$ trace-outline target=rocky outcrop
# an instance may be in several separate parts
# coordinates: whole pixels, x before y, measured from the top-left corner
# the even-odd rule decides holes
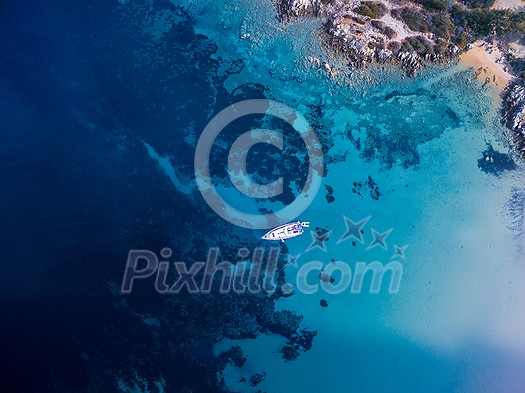
[[[334,50],[348,61],[348,65],[353,68],[360,68],[372,63],[392,63],[400,65],[410,75],[415,74],[425,62],[440,63],[447,61],[459,54],[455,46],[429,32],[424,33],[411,30],[403,18],[403,13],[399,11],[399,4],[392,0],[369,1],[365,0],[279,0],[277,4],[278,11],[281,21],[288,23],[300,17],[317,17],[322,16],[325,21],[323,29],[321,33],[326,41]],[[408,2],[402,10],[414,10],[413,15],[419,15],[420,6]],[[333,76],[337,73],[326,64],[321,65]]]
[[[288,22],[299,17],[310,16],[320,16],[322,13],[325,6],[324,2],[321,0],[277,0],[277,8],[280,19],[285,22]]]
[[[521,157],[525,158],[525,86],[523,82],[519,82],[509,86],[504,97],[503,108],[503,122],[510,129],[509,138],[510,142],[513,148],[519,153]]]

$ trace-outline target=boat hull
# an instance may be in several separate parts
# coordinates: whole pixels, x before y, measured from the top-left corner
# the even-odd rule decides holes
[[[274,228],[261,237],[265,240],[283,241],[286,239],[292,238],[300,235],[305,232],[303,228],[308,226],[309,223],[297,221],[292,223],[285,224]]]

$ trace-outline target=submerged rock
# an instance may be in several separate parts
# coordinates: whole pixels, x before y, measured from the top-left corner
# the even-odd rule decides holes
[[[305,352],[311,349],[313,340],[317,334],[317,330],[311,331],[307,329],[302,329],[301,331],[294,334],[278,351],[282,356],[285,361],[290,361],[294,360],[299,356],[301,351]]]
[[[331,203],[335,201],[335,197],[333,195],[334,190],[332,189],[334,188],[329,185],[325,185],[325,187],[327,191],[326,199],[328,203]]]
[[[247,359],[242,350],[240,346],[232,346],[228,351],[224,352],[218,356],[218,361],[223,368],[226,364],[230,364],[238,368],[242,368],[244,365]]]
[[[319,278],[322,282],[333,283],[335,282],[335,279],[329,275],[324,273],[320,273],[319,276]]]
[[[257,373],[254,375],[250,377],[250,384],[253,388],[254,387],[261,383],[266,377],[266,372],[261,372],[263,373]]]
[[[505,171],[513,170],[517,168],[516,164],[510,155],[495,151],[492,145],[488,144],[486,149],[483,153],[482,157],[478,161],[478,166],[483,172],[488,173],[494,175],[498,175]]]

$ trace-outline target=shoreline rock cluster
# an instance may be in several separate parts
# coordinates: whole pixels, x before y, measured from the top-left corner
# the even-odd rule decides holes
[[[360,68],[373,63],[393,64],[401,66],[409,75],[414,75],[426,63],[445,63],[458,56],[460,52],[459,48],[447,39],[429,31],[425,33],[411,30],[405,21],[413,18],[422,17],[421,6],[413,3],[396,0],[369,1],[355,0],[345,1],[337,0],[279,0],[277,4],[279,19],[286,24],[300,17],[321,17],[324,21],[322,35],[324,39],[336,53],[345,57],[348,61],[348,65],[353,68]]]
[[[301,17],[312,16],[318,17],[324,15],[325,15],[324,3],[320,0],[278,0],[276,4],[279,18],[281,21],[287,23]]]
[[[508,88],[503,101],[503,121],[509,130],[509,143],[522,158],[525,158],[525,86],[522,80],[510,85]]]

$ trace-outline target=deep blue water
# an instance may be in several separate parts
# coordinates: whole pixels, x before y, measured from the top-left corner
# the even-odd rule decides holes
[[[3,1],[0,5],[0,197],[2,268],[0,279],[0,345],[2,349],[1,390],[6,392],[115,391],[117,377],[125,378],[137,371],[152,381],[165,374],[171,391],[188,382],[201,391],[213,390],[206,377],[207,350],[203,348],[204,363],[191,366],[172,347],[183,341],[168,331],[172,328],[167,322],[154,332],[139,318],[133,316],[111,289],[110,283],[119,283],[129,248],[159,249],[166,246],[179,247],[172,234],[184,234],[190,224],[199,224],[189,200],[180,196],[148,155],[142,143],[146,141],[161,154],[169,153],[177,157],[177,165],[191,173],[193,155],[181,142],[192,120],[201,129],[211,109],[229,99],[220,87],[221,76],[217,74],[218,62],[209,58],[215,47],[206,37],[194,35],[191,20],[180,10],[181,21],[162,44],[153,45],[143,38],[140,25],[148,9],[174,7],[167,2],[124,9],[115,1]],[[151,315],[166,314],[166,300],[149,289],[141,293],[139,289],[124,301]],[[215,85],[215,103],[210,100],[210,84]]]

